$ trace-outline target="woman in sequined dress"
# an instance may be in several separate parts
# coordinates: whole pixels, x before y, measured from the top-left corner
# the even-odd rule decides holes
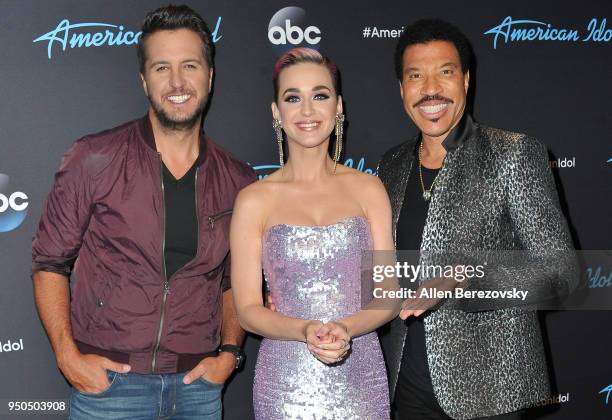
[[[362,309],[362,296],[371,295],[371,276],[362,291],[362,255],[369,250],[393,250],[390,204],[384,188],[378,178],[338,164],[339,154],[336,150],[332,159],[328,152],[332,130],[340,137],[344,117],[341,98],[338,93],[338,77],[335,65],[315,50],[300,48],[286,53],[276,64],[273,78],[275,95],[272,110],[279,143],[285,136],[289,158],[284,163],[281,151],[281,169],[242,190],[236,200],[231,229],[232,276],[233,293],[240,322],[245,329],[264,337],[258,355],[253,392],[255,419],[355,419],[382,420],[390,417],[387,376],[383,358],[375,329],[393,318],[399,310],[389,302],[374,310],[371,305]],[[274,300],[275,311],[265,308],[261,294],[262,268]]]

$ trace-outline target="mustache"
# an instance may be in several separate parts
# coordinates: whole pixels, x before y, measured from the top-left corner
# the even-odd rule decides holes
[[[439,95],[430,95],[432,96],[427,95],[429,96],[425,96],[418,101],[418,102],[413,105],[413,107],[417,107],[428,101],[436,100],[441,101],[443,101],[447,103],[454,103],[454,101],[449,98]]]
[[[186,94],[195,95],[195,92],[189,89],[180,89],[171,91],[165,93],[164,96],[178,96]]]

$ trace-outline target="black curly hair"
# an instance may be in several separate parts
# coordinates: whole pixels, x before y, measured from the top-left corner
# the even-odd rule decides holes
[[[406,48],[415,44],[424,44],[433,41],[446,41],[450,42],[454,45],[458,52],[461,64],[462,72],[466,73],[472,65],[473,55],[472,48],[468,39],[458,28],[448,22],[438,19],[421,19],[406,27],[399,39],[395,51],[395,69],[398,80],[402,82],[403,76],[403,55]]]

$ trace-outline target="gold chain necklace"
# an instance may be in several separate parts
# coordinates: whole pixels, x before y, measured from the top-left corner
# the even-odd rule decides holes
[[[421,140],[418,153],[419,173],[420,181],[423,193],[422,193],[424,201],[429,201],[431,198],[433,192],[434,186],[439,174],[439,170],[436,175],[429,189],[426,189],[424,184],[422,172],[422,159],[423,141]]]

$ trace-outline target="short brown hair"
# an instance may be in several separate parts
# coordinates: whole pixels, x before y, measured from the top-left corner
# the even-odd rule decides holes
[[[167,30],[188,29],[199,35],[203,45],[203,55],[210,69],[214,68],[214,46],[210,29],[200,15],[188,6],[184,5],[177,6],[171,5],[167,5],[147,14],[142,25],[142,33],[137,48],[140,72],[143,73],[146,60],[145,42],[149,36],[158,31]]]

